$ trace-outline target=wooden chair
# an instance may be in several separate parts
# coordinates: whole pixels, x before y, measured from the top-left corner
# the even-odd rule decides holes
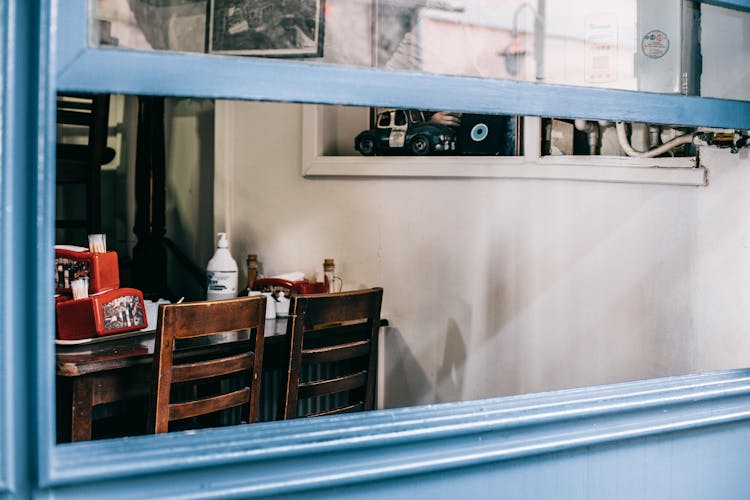
[[[59,229],[77,229],[84,230],[88,233],[101,233],[101,167],[111,162],[115,155],[115,150],[107,146],[109,106],[110,98],[109,94],[95,95],[61,95],[57,95],[57,118],[58,134],[65,132],[84,138],[83,143],[70,143],[62,142],[62,137],[58,137],[56,150],[57,168],[57,186],[83,185],[85,194],[81,202],[85,201],[85,217],[76,219],[70,217],[58,218],[55,225]]]
[[[349,292],[293,296],[291,300],[288,326],[289,344],[289,362],[284,396],[281,401],[280,416],[284,419],[306,416],[317,416],[374,409],[377,360],[377,344],[382,296],[381,287]]]
[[[217,301],[209,301],[160,306],[157,323],[152,380],[152,397],[148,431],[158,433],[167,432],[172,421],[189,419],[201,415],[212,414],[230,408],[242,407],[242,421],[251,423],[257,420],[263,351],[265,296],[254,296]],[[237,339],[211,345],[212,339],[206,337],[225,332],[237,332]],[[227,385],[237,384],[237,374],[247,374],[239,389],[233,389]],[[179,393],[185,401],[175,401],[175,393]]]

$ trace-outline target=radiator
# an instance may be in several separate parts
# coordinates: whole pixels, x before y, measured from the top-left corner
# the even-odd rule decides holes
[[[283,388],[285,374],[281,369],[264,371],[261,382],[258,421],[263,422],[277,420],[283,400],[284,386]],[[337,394],[318,398],[309,398],[298,401],[298,414],[315,413],[334,406],[342,405],[346,402],[347,394]],[[336,375],[334,367],[327,365],[315,365],[313,366],[302,366],[301,371],[301,379],[306,380],[319,379]]]
[[[280,369],[276,369],[263,372],[261,384],[258,421],[265,422],[278,419],[280,405],[283,397],[285,373]],[[384,407],[385,367],[385,335],[387,326],[382,326],[379,330],[378,339],[376,395],[375,405],[378,409]],[[327,408],[344,404],[347,397],[344,393],[320,398],[311,398],[298,402],[298,413],[313,413],[325,410]],[[314,366],[303,366],[301,376],[305,380],[317,379],[334,375],[331,365],[316,365]]]

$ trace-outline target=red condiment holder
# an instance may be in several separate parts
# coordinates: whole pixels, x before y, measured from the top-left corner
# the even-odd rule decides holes
[[[147,327],[147,319],[142,292],[136,289],[128,288],[121,288],[93,295],[83,299],[62,301],[56,304],[57,316],[57,335],[60,340],[78,340],[139,330]]]
[[[254,280],[252,287],[254,290],[261,291],[266,289],[283,288],[288,290],[292,293],[299,294],[312,294],[328,292],[328,286],[326,282],[293,281],[277,278],[259,278]]]
[[[91,252],[82,247],[55,247],[55,293],[71,293],[70,282],[77,278],[89,277],[89,293],[97,293],[102,291],[114,289],[119,287],[119,276],[118,257],[115,251],[100,253]],[[81,248],[80,252],[74,248]]]

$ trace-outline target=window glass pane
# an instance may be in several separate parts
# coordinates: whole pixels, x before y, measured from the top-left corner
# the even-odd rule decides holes
[[[731,366],[732,360],[721,358],[716,364],[676,363],[669,358],[681,342],[659,338],[665,348],[639,352],[656,323],[675,315],[658,300],[647,302],[654,308],[634,325],[638,335],[626,335],[633,325],[620,317],[643,306],[642,292],[679,279],[692,256],[673,251],[681,265],[659,266],[665,254],[652,252],[654,246],[669,249],[675,223],[672,210],[655,219],[652,211],[619,213],[620,198],[609,204],[602,197],[629,195],[626,205],[637,206],[654,187],[574,185],[563,182],[469,182],[453,178],[422,179],[416,193],[411,180],[374,181],[364,178],[349,181],[301,178],[299,160],[306,123],[299,104],[126,96],[110,96],[106,147],[113,150],[100,174],[100,230],[118,256],[119,286],[139,289],[149,301],[146,332],[123,332],[124,337],[57,338],[55,344],[60,442],[75,430],[73,404],[75,381],[83,374],[101,374],[100,392],[90,414],[92,439],[145,433],[150,383],[157,299],[194,301],[205,299],[205,269],[217,246],[214,230],[230,233],[230,250],[239,267],[239,290],[245,290],[250,267],[244,257],[257,255],[255,271],[269,278],[299,270],[309,281],[323,282],[323,259],[334,256],[344,291],[382,285],[391,311],[398,306],[402,316],[383,314],[392,326],[383,337],[381,405],[386,408],[490,397],[651,377],[655,366],[663,366],[660,376]],[[446,156],[520,156],[524,147],[546,157],[569,155],[571,170],[587,166],[587,156],[616,156],[626,159],[614,124],[543,118],[534,144],[522,142],[518,116],[461,114],[459,127],[437,127],[418,110],[379,110],[363,107],[317,106],[317,156],[350,156],[352,172],[368,167],[361,155],[381,156],[397,172],[408,175],[427,163],[444,168]],[[265,345],[258,420],[276,420],[284,371],[286,320],[274,320],[264,328],[269,338]],[[73,186],[71,177],[57,193],[58,244],[87,245],[86,229],[63,222],[86,217],[91,186]],[[630,123],[623,129],[627,144],[639,150],[657,148],[693,131]],[[561,349],[544,347],[552,330],[561,344],[577,346],[564,353],[564,366],[545,372],[522,359],[539,358],[554,369]],[[659,160],[694,158],[697,144],[684,142],[662,150]],[[241,420],[231,413],[187,423],[190,427],[216,427]],[[372,123],[391,125],[391,116],[407,120],[399,135],[378,127],[365,146]],[[59,139],[77,143],[89,137],[60,124]],[[425,328],[446,339],[445,349],[429,350]],[[426,240],[404,241],[405,226],[426,231]],[[445,357],[454,360],[449,377],[430,379],[424,373],[445,370]],[[731,147],[731,137],[700,136],[714,146]],[[422,286],[447,265],[438,291]],[[683,227],[678,248],[689,247],[695,229]],[[621,246],[636,245],[624,267],[617,253]],[[602,228],[626,226],[614,240]],[[719,164],[733,166],[740,156],[726,154]],[[694,194],[670,190],[684,205]],[[586,253],[602,244],[608,259]],[[562,227],[551,242],[534,229],[546,232]],[[174,398],[186,399],[194,389],[183,386]],[[570,272],[570,261],[580,264],[562,284],[558,276]],[[516,286],[522,295],[517,302],[506,297]],[[512,158],[522,168],[539,168],[520,158]],[[486,345],[468,342],[491,332]],[[62,181],[66,166],[59,160],[57,181]],[[663,300],[682,301],[679,289]],[[419,154],[432,155],[427,162],[411,161]],[[144,165],[154,169],[150,177],[140,177]],[[310,196],[319,198],[318,208],[309,209]],[[626,338],[614,354],[607,346]],[[541,206],[519,219],[532,202]],[[534,322],[525,317],[527,307],[534,307]],[[591,303],[602,313],[591,321]],[[590,361],[607,355],[607,366]],[[538,305],[532,303],[546,293],[552,294]],[[518,379],[501,376],[510,368]],[[332,255],[325,248],[331,242],[337,253]],[[566,165],[549,167],[563,174]],[[65,333],[74,330],[61,319]],[[489,314],[487,322],[471,320]],[[601,211],[612,212],[602,223]],[[537,341],[522,344],[531,334]],[[639,224],[627,225],[637,215]],[[381,242],[387,251],[377,254]]]
[[[228,55],[301,59],[323,63],[444,74],[544,82],[548,83],[742,99],[750,99],[750,91],[746,90],[746,46],[726,51],[726,39],[746,44],[743,33],[750,29],[750,14],[684,0],[558,0],[553,2],[514,0],[454,0],[443,2],[418,2],[414,0],[171,0],[91,0],[96,7],[95,37],[101,46],[146,50],[204,52]]]
[[[384,112],[379,115],[378,122],[378,127],[382,127],[381,128],[390,126],[390,122],[392,113],[388,112]]]
[[[401,126],[406,125],[406,115],[404,111],[402,110],[397,110],[395,114],[394,123],[395,126]]]

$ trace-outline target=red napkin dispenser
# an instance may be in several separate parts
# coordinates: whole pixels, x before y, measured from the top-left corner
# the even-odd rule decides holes
[[[77,278],[89,277],[89,293],[97,293],[102,291],[114,289],[119,287],[119,276],[118,257],[116,251],[110,251],[103,253],[94,253],[83,247],[55,247],[55,293],[71,293],[70,282]]]
[[[253,283],[252,288],[257,291],[275,291],[279,289],[283,289],[291,293],[300,294],[306,294],[325,293],[329,291],[326,282],[293,281],[277,278],[258,278]]]
[[[142,292],[136,289],[128,288],[121,288],[89,296],[84,299],[62,301],[56,304],[57,318],[57,335],[60,340],[77,340],[133,331],[140,330],[147,326],[147,320]]]

